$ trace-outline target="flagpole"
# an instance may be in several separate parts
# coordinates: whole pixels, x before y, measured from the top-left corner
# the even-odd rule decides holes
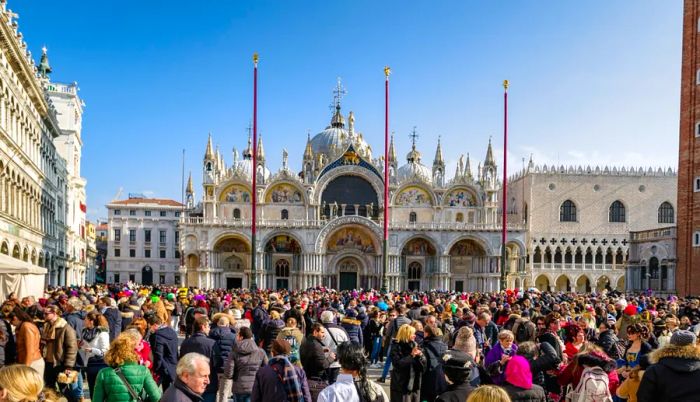
[[[252,182],[251,195],[252,211],[251,240],[252,244],[251,249],[251,274],[252,272],[250,288],[253,292],[257,290],[256,249],[256,225],[257,185],[256,176],[257,178],[257,87],[258,65],[259,56],[257,52],[253,54],[254,70],[253,117],[253,149],[251,175],[252,173]]]
[[[383,245],[381,291],[383,293],[387,293],[388,289],[388,280],[387,276],[388,262],[388,228],[390,207],[389,206],[389,147],[389,76],[391,72],[389,67],[385,66],[384,70],[385,76],[385,132],[384,165],[384,209],[383,232]]]
[[[501,278],[500,289],[504,291],[507,287],[506,249],[507,227],[507,151],[508,129],[508,90],[509,84],[508,80],[504,80],[503,84],[504,90],[504,148],[503,165],[502,204],[502,244],[501,267]]]

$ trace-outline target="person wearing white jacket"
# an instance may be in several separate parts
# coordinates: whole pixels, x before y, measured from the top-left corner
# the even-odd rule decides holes
[[[84,321],[84,327],[82,333],[82,339],[80,342],[80,351],[87,375],[91,399],[97,376],[99,371],[107,366],[104,360],[104,357],[109,348],[109,332],[107,319],[103,315],[96,311],[90,311],[87,315]]]

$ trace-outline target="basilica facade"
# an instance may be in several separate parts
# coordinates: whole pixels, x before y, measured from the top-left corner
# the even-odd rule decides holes
[[[338,101],[329,126],[316,135],[308,138],[300,171],[293,170],[288,164],[285,150],[282,165],[273,173],[266,164],[262,139],[257,144],[257,166],[253,166],[253,150],[251,138],[240,156],[234,148],[230,166],[209,138],[203,160],[203,185],[201,199],[197,200],[191,177],[186,188],[187,210],[179,225],[182,254],[181,283],[191,286],[236,288],[250,286],[254,274],[258,287],[298,289],[321,285],[339,289],[381,287],[383,222],[385,218],[383,158],[373,157],[371,147],[356,128],[354,114],[343,115]],[[389,154],[389,228],[387,277],[389,289],[411,289],[498,290],[501,269],[501,232],[498,193],[501,188],[490,142],[483,160],[473,172],[469,156],[461,158],[453,176],[448,177],[439,140],[431,167],[424,165],[414,137],[412,148],[402,164],[397,155],[392,137]],[[516,222],[508,227],[507,266],[510,286],[523,285],[526,275],[526,225]],[[257,191],[257,241],[253,246],[251,237],[251,191]],[[251,255],[257,256],[256,271],[251,270]],[[253,173],[257,175],[257,188],[251,189]]]

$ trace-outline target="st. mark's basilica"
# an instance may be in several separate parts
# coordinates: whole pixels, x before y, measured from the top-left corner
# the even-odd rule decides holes
[[[230,166],[209,137],[203,159],[203,193],[198,200],[190,175],[186,189],[186,211],[178,223],[181,264],[173,273],[161,268],[161,283],[174,282],[191,286],[226,288],[250,287],[254,274],[256,285],[265,288],[306,288],[320,285],[337,289],[380,288],[382,275],[384,159],[373,156],[372,149],[356,126],[354,113],[343,114],[338,96],[329,126],[314,136],[308,136],[300,170],[291,169],[284,149],[282,163],[275,173],[268,167],[262,140],[257,143],[257,166],[253,167],[253,145],[250,136],[241,156],[234,147]],[[638,240],[659,229],[666,233],[675,227],[677,174],[672,169],[605,166],[536,166],[532,159],[508,180],[506,275],[508,288],[535,287],[544,290],[654,289],[673,292],[675,260],[671,246],[659,242],[643,246]],[[454,175],[448,176],[439,138],[431,165],[425,165],[414,134],[411,148],[403,161],[397,156],[393,136],[389,148],[389,222],[387,284],[389,289],[449,289],[457,291],[497,291],[501,272],[501,183],[490,140],[474,170],[468,153],[459,158]],[[252,172],[256,172],[257,218],[256,253],[252,253],[251,223]],[[630,249],[636,244],[645,248],[630,258]],[[251,268],[251,254],[257,257],[255,273]],[[139,271],[129,274],[139,281]]]

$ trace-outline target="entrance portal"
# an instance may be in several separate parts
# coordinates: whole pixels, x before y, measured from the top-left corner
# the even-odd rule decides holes
[[[151,267],[147,265],[142,268],[142,279],[141,283],[144,285],[148,286],[153,285],[153,272]]]
[[[339,272],[339,290],[353,290],[357,288],[357,272]]]
[[[242,278],[228,277],[226,279],[226,288],[230,290],[231,289],[238,289],[243,287],[242,280]]]

